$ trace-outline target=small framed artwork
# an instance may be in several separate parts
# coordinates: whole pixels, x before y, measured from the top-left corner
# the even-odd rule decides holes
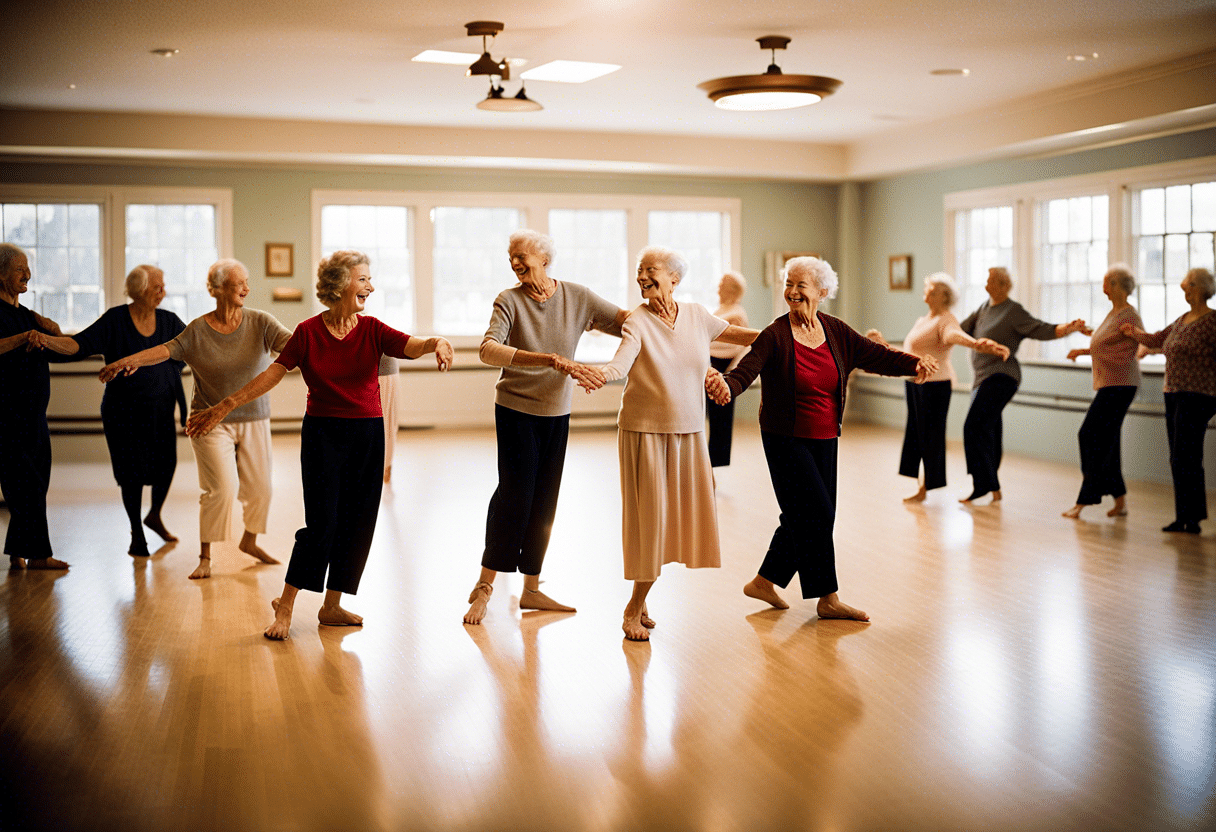
[[[265,272],[268,277],[288,277],[293,276],[293,244],[281,243],[265,243]]]
[[[889,259],[889,289],[893,291],[900,290],[910,290],[912,281],[912,255],[891,255]]]

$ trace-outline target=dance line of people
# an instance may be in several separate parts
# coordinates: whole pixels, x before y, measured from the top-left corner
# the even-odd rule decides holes
[[[760,434],[781,516],[761,565],[744,594],[783,610],[789,606],[776,591],[798,574],[804,599],[817,598],[819,617],[869,621],[868,614],[839,600],[833,539],[838,444],[849,375],[854,369],[907,378],[908,414],[899,473],[920,479],[915,501],[945,485],[945,420],[954,378],[949,355],[955,344],[971,349],[975,381],[963,438],[974,491],[963,503],[1000,492],[1001,414],[1021,379],[1015,351],[1023,338],[1051,339],[1089,330],[1082,320],[1057,325],[1039,321],[1008,296],[1013,282],[1004,268],[990,269],[987,302],[960,323],[949,310],[957,293],[948,274],[925,280],[926,315],[916,321],[899,351],[872,329],[865,337],[818,307],[834,294],[839,280],[829,264],[817,257],[793,258],[783,272],[787,313],[760,332],[735,323],[745,283],[737,274],[722,277],[719,315],[673,296],[689,265],[678,252],[652,245],[638,254],[637,279],[644,303],[624,311],[583,286],[548,275],[556,253],[551,238],[531,230],[512,234],[507,251],[518,285],[499,293],[478,355],[484,364],[501,368],[494,398],[499,480],[487,513],[485,550],[464,623],[481,624],[499,571],[524,574],[520,608],[575,612],[538,589],[556,509],[568,438],[573,389],[596,390],[625,378],[618,424],[624,575],[634,586],[621,623],[626,639],[644,641],[655,626],[646,599],[666,562],[693,568],[720,566],[713,466],[729,463],[729,431],[716,449],[706,439],[707,402],[724,408],[761,377]],[[342,595],[357,592],[375,530],[383,484],[391,478],[397,360],[433,353],[442,372],[453,363],[452,345],[443,337],[411,337],[362,312],[373,289],[369,258],[360,252],[338,251],[318,265],[317,297],[327,309],[289,331],[266,312],[245,308],[249,273],[237,260],[218,260],[206,278],[217,308],[187,324],[158,306],[164,296],[163,274],[154,266],[137,266],[126,281],[131,303],[112,309],[78,335],[64,337],[55,324],[17,303],[31,280],[27,257],[18,247],[0,243],[0,486],[9,497],[11,517],[6,548],[12,568],[68,568],[51,552],[45,506],[50,471],[48,362],[105,355],[103,421],[113,469],[132,528],[131,556],[148,555],[139,520],[142,485],[152,485],[152,506],[142,524],[173,541],[159,516],[176,463],[174,405],[179,404],[199,467],[201,552],[192,579],[209,578],[211,543],[227,540],[234,498],[244,505],[245,530],[238,549],[264,563],[279,563],[256,544],[265,531],[271,496],[268,391],[298,367],[309,391],[301,433],[301,476],[305,508],[267,638],[288,638],[297,591],[325,592],[318,621],[330,626],[360,626],[363,618],[342,607]],[[1216,291],[1209,271],[1192,270],[1182,284],[1192,310],[1164,330],[1149,336],[1127,299],[1136,284],[1125,266],[1113,266],[1103,282],[1113,309],[1081,354],[1094,357],[1095,400],[1079,435],[1084,483],[1070,518],[1109,493],[1117,499],[1113,517],[1126,514],[1118,447],[1119,429],[1138,385],[1137,343],[1166,353],[1166,403],[1178,519],[1163,530],[1197,533],[1206,510],[1202,463],[1203,430],[1216,409],[1216,326],[1206,303]],[[592,329],[622,337],[614,360],[598,368],[572,360],[581,333]],[[179,375],[187,363],[196,383],[188,419]]]

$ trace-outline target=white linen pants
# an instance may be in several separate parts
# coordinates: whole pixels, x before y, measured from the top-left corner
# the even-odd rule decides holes
[[[229,539],[234,496],[243,504],[245,530],[255,534],[265,534],[272,493],[271,470],[271,439],[269,418],[250,421],[218,424],[208,435],[191,439],[197,465],[199,485],[203,492],[200,498],[200,542],[212,543]]]
[[[384,449],[385,453],[384,467],[387,472],[392,466],[398,429],[398,398],[397,393],[399,374],[395,373],[378,377],[382,410],[384,419],[385,441]]]

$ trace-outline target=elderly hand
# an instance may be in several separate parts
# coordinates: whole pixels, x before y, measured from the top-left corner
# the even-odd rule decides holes
[[[98,379],[103,383],[107,383],[120,375],[130,375],[138,369],[136,366],[125,364],[125,359],[121,359],[105,366],[99,371]]]
[[[711,367],[707,373],[705,380],[705,385],[706,393],[715,404],[722,405],[728,404],[732,399],[730,389],[719,371]]]
[[[1075,362],[1078,357],[1088,354],[1088,350],[1082,349],[1073,349],[1068,352],[1066,359]]]
[[[931,376],[937,372],[939,368],[938,362],[931,356],[925,355],[920,357],[916,369],[915,383],[922,384]]]
[[[988,338],[981,338],[976,340],[975,347],[976,351],[997,356],[1004,360],[1008,360],[1010,353],[1009,348]]]
[[[48,335],[37,330],[29,330],[26,334],[26,352],[49,348]]]
[[[869,339],[885,346],[889,346],[887,342],[884,338],[879,330],[871,328],[865,332],[865,337]]]
[[[553,367],[574,379],[577,383],[589,392],[603,387],[607,380],[599,368],[589,366],[563,358],[559,357]]]
[[[450,368],[454,358],[454,351],[452,346],[448,340],[438,336],[435,340],[435,353],[437,364],[439,370],[445,372]]]
[[[1069,323],[1068,326],[1070,332],[1079,332],[1085,335],[1092,335],[1092,331],[1083,319],[1076,319]]]
[[[219,405],[193,412],[188,419],[185,432],[189,437],[194,438],[205,436],[220,423],[230,410],[221,401]]]

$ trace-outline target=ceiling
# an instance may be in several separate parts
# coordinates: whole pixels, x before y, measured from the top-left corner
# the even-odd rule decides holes
[[[1017,113],[1024,123],[1040,99],[1067,114],[1079,96],[1139,105],[1112,117],[1134,133],[1216,123],[1216,2],[1193,0],[1023,0],[1019,3],[869,0],[739,2],[735,0],[559,0],[422,3],[367,0],[357,3],[257,0],[40,0],[7,17],[6,57],[0,68],[0,105],[32,119],[29,131],[0,137],[0,150],[15,152],[67,145],[54,136],[34,136],[39,111],[130,113],[340,124],[351,137],[365,124],[401,128],[401,157],[417,156],[408,146],[420,127],[447,130],[435,136],[475,135],[482,147],[501,130],[512,147],[501,156],[528,156],[527,143],[598,134],[619,138],[644,163],[643,145],[693,137],[752,155],[765,146],[837,153],[839,163],[824,164],[827,177],[872,174],[884,166],[861,159],[897,155],[913,136],[929,137],[923,156],[892,167],[923,167],[1086,131],[1115,129],[1096,116],[1076,125],[1048,112],[1051,123],[1005,142],[998,135],[975,147],[951,149],[951,141],[980,122],[1000,134],[1000,117]],[[480,52],[480,39],[465,37],[465,21],[501,20],[507,25],[490,50],[495,57],[526,59],[528,68],[559,58],[621,64],[622,70],[584,84],[528,83],[528,93],[546,107],[538,113],[508,114],[477,110],[488,81],[464,76],[463,68],[410,62],[423,49]],[[736,113],[716,109],[696,84],[719,76],[762,72],[771,58],[754,41],[767,33],[793,38],[777,61],[787,73],[826,75],[843,80],[842,89],[819,105],[785,112]],[[1177,101],[1165,101],[1161,89],[1195,88]],[[969,68],[966,77],[930,75],[941,68]],[[568,148],[535,158],[594,156]],[[162,46],[181,50],[168,60],[149,53]],[[1097,59],[1069,61],[1067,55],[1096,53]]]

